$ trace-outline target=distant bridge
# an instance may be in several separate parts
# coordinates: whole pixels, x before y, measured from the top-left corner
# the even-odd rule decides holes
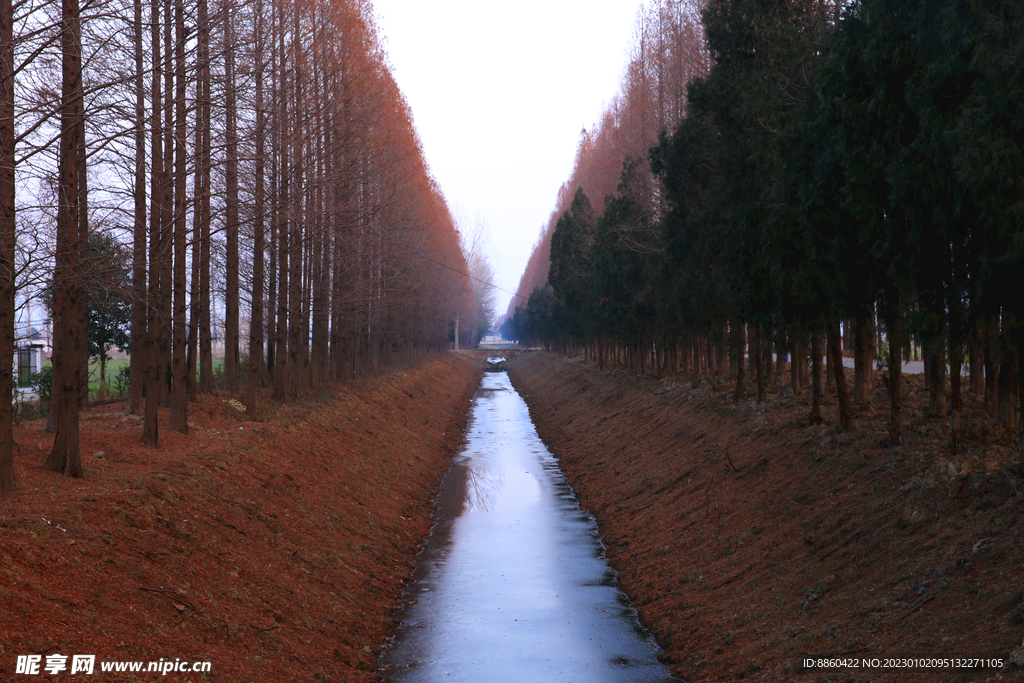
[[[489,349],[509,349],[520,348],[517,341],[511,340],[495,339],[486,337],[478,343],[478,348]]]

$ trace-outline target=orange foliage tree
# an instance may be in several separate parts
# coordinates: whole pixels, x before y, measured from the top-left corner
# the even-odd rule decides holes
[[[686,87],[691,80],[707,73],[710,63],[699,15],[704,3],[691,0],[658,0],[640,10],[637,18],[630,60],[619,91],[592,130],[582,130],[572,174],[560,189],[551,215],[532,251],[507,315],[511,316],[536,288],[542,287],[547,279],[550,262],[551,238],[559,217],[568,210],[577,189],[582,188],[594,204],[595,211],[599,214],[603,211],[605,198],[615,191],[625,162],[630,159],[645,159],[650,148],[656,144],[661,131],[673,131],[686,112]],[[643,165],[643,180],[656,195],[658,185],[647,166]]]

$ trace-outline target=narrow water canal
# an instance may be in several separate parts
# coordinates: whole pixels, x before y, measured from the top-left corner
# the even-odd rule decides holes
[[[468,683],[631,683],[673,681],[665,667],[656,660],[656,646],[642,628],[604,559],[595,521],[581,510],[557,464],[536,433],[525,404],[504,373],[486,373],[473,401],[466,443],[441,486],[437,524],[418,562],[417,574],[392,645],[382,656],[384,680],[393,683],[464,681]]]

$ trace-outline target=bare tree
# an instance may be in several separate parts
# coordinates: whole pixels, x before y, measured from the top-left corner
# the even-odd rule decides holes
[[[0,358],[13,359],[15,348],[15,290],[16,286],[15,259],[16,236],[15,231],[15,155],[13,10],[11,0],[0,0]],[[13,461],[13,406],[10,400],[0,400],[0,495],[10,494],[15,488],[15,475]],[[13,368],[10,362],[0,363],[0,397],[11,396],[13,389]]]
[[[253,270],[251,296],[251,310],[249,332],[249,366],[246,399],[247,414],[251,417],[257,412],[256,389],[263,376],[263,345],[264,323],[263,307],[264,285],[264,254],[266,247],[264,234],[265,190],[265,149],[264,74],[264,29],[263,0],[256,0],[255,13],[256,17],[255,42],[253,55],[255,82],[255,160],[253,247]]]
[[[236,44],[231,12],[224,11],[224,28],[223,32],[224,48],[225,112],[225,145],[226,161],[225,168],[226,204],[225,208],[226,260],[225,321],[225,349],[224,372],[226,386],[229,392],[236,392],[238,380],[239,328],[239,210],[237,112],[237,99],[235,77],[235,58]]]
[[[186,313],[187,309],[186,268],[187,231],[186,226],[186,103],[185,36],[183,0],[174,0],[175,51],[175,97],[174,155],[173,254],[173,297],[171,410],[170,429],[187,434],[188,430],[187,417]]]
[[[162,261],[163,241],[163,187],[164,181],[162,145],[161,109],[162,97],[161,77],[160,0],[152,0],[150,14],[152,58],[151,91],[151,162],[149,249],[149,279],[147,291],[147,332],[145,338],[145,407],[142,438],[143,443],[154,446],[158,445],[158,410],[162,388],[159,350],[160,322],[160,265]]]
[[[77,0],[62,0],[61,25],[62,80],[60,121],[61,127],[59,158],[56,257],[54,279],[54,316],[61,321],[53,355],[54,442],[46,467],[72,477],[82,477],[82,467],[79,447],[80,355],[79,320],[81,309],[79,275],[77,271],[81,252],[80,235],[81,194],[79,190],[80,150],[83,144],[83,107],[80,10]]]
[[[135,169],[133,195],[134,201],[133,256],[133,289],[131,335],[136,340],[144,340],[146,333],[146,239],[147,235],[145,178],[146,164],[145,156],[146,152],[145,140],[146,124],[145,106],[143,17],[142,0],[134,0],[133,36],[135,65]],[[132,362],[130,368],[130,383],[127,410],[129,414],[142,413],[143,386],[145,374],[145,347],[140,343],[133,351],[137,362]]]

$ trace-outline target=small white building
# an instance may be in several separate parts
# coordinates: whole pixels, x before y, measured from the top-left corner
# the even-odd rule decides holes
[[[26,334],[16,340],[15,349],[15,355],[13,360],[14,382],[17,387],[27,387],[30,376],[34,373],[40,372],[49,356],[49,346],[42,331],[37,328],[31,327]]]

